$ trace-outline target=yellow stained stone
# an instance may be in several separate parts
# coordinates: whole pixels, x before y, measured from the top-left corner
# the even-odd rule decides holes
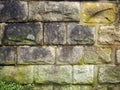
[[[81,7],[81,11],[80,18],[82,23],[89,23],[98,24],[96,23],[104,24],[108,24],[114,22],[116,18],[116,4],[110,3],[95,3],[89,2],[87,3],[83,3]]]

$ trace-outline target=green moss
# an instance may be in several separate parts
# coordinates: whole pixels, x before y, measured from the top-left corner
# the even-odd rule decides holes
[[[34,86],[33,84],[21,85],[16,83],[10,82],[8,82],[0,81],[0,90],[33,90]]]

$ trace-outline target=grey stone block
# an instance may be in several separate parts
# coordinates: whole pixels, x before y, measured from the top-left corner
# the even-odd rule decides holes
[[[8,0],[6,1],[0,1],[0,22],[18,22],[25,21],[27,19],[28,13],[28,9],[27,2],[23,1],[12,1]]]
[[[45,23],[44,28],[44,44],[65,44],[66,42],[66,34],[65,25],[62,23]]]
[[[18,47],[17,52],[18,50],[18,64],[54,64],[55,62],[55,49],[52,47],[36,47],[22,46],[23,47]]]
[[[3,39],[3,44],[8,45],[31,45],[42,44],[43,35],[43,31],[41,25],[42,27],[41,23],[13,23],[6,25]]]
[[[71,24],[67,24],[67,43],[70,44],[94,44],[94,28],[92,27],[82,26],[75,23],[69,23]]]
[[[0,47],[0,64],[15,64],[16,62],[15,61],[16,55],[14,47]]]
[[[84,51],[83,52],[83,47],[81,46],[65,46],[61,47],[58,47],[56,50],[56,64],[78,64],[82,63]]]

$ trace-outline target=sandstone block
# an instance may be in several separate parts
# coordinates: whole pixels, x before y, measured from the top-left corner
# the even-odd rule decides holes
[[[46,23],[44,26],[44,43],[47,44],[65,44],[66,42],[66,36],[65,31],[66,33],[65,26],[63,23]]]
[[[3,66],[5,67],[1,67],[0,70],[0,80],[2,80],[8,82],[14,82],[22,84],[26,84],[33,83],[33,66]]]
[[[84,66],[86,65],[82,66],[75,65],[74,67],[73,65],[73,83],[76,84],[92,84],[94,81],[94,67],[95,66],[91,65],[86,66],[88,65]]]
[[[56,64],[78,64],[82,63],[83,57],[83,52],[84,54],[83,49],[83,47],[79,46],[69,46],[65,47],[58,47],[56,50]]]
[[[120,66],[102,66],[104,67],[100,67],[99,70],[99,77],[98,78],[100,83],[120,83]]]
[[[110,25],[104,26],[106,25],[101,25],[99,31],[99,37],[98,35],[99,39],[98,37],[98,43],[101,44],[120,44],[120,24],[119,23],[115,25]]]
[[[0,47],[0,64],[15,64],[15,60],[16,56],[15,49],[12,47]]]
[[[86,23],[93,23],[94,24],[99,23],[106,24],[113,23],[115,21],[116,17],[116,4],[110,3],[96,2],[97,3],[88,2],[84,2],[86,3],[82,3],[81,9],[81,13],[80,16],[81,22]]]
[[[42,37],[43,39],[42,34],[43,32],[41,26],[42,26],[41,23],[18,23],[12,24],[13,23],[6,25],[5,30],[4,36],[3,39],[3,43],[7,45],[29,45],[42,44]]]
[[[18,64],[54,64],[55,60],[55,51],[53,47],[34,47],[24,46],[20,46],[22,47],[18,47],[17,52],[18,50]]]
[[[23,1],[0,1],[0,22],[18,22],[25,21],[27,19],[28,13],[28,9],[27,2]]]
[[[53,1],[49,2],[45,2],[41,1],[42,2],[36,1],[30,1],[29,4],[29,20],[44,21],[79,21],[80,19],[79,20],[80,10],[80,6],[78,2],[66,2],[68,1],[64,2],[60,1],[60,2]]]
[[[117,49],[116,54],[117,63],[120,64],[120,49]]]
[[[87,64],[108,64],[112,62],[112,58],[111,60],[112,56],[111,58],[112,52],[111,48],[107,48],[106,46],[106,48],[100,47],[86,46],[84,50],[84,62]]]
[[[72,83],[72,66],[68,65],[62,66],[46,65],[38,65],[40,66],[35,66],[34,77],[34,79],[36,83],[45,84],[53,83],[60,84],[68,84]]]
[[[71,24],[67,24],[67,43],[70,44],[94,44],[94,28],[92,27],[82,26],[75,23],[69,23]]]

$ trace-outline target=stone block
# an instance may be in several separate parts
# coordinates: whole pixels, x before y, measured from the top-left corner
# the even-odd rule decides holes
[[[117,64],[120,64],[120,49],[118,49],[117,48],[116,53]]]
[[[46,84],[52,83],[61,84],[68,84],[72,83],[72,66],[68,65],[62,66],[46,65],[38,65],[40,66],[35,66],[34,77],[34,79],[35,83]]]
[[[58,86],[57,84],[55,87],[54,85],[54,90],[73,90],[71,85],[65,85],[59,86],[61,85]]]
[[[112,62],[112,58],[111,55],[112,57],[112,52],[111,48],[105,47],[106,48],[102,47],[97,47],[89,46],[85,46],[84,53],[84,63],[87,64],[108,64]]]
[[[94,80],[94,66],[92,65],[86,65],[82,66],[84,65],[78,66],[80,65],[76,65],[74,66],[73,67],[73,83],[76,84],[93,84]]]
[[[119,23],[115,25],[108,25],[104,26],[106,25],[101,25],[99,29],[99,33],[98,36],[99,34],[98,39],[98,43],[101,44],[120,44],[120,24]]]
[[[99,73],[98,78],[100,83],[114,83],[112,84],[120,83],[120,66],[114,66],[110,65],[112,66],[103,66],[99,68]]]
[[[71,24],[67,24],[67,44],[91,44],[89,45],[94,44],[94,27],[82,26],[75,23],[69,23]]]
[[[49,46],[50,47],[44,47],[46,46],[42,47],[34,47],[24,46],[20,46],[22,47],[18,47],[17,52],[18,50],[18,64],[54,64],[55,60],[55,49],[54,48]]]
[[[15,64],[16,62],[15,61],[16,55],[14,47],[0,47],[0,64]]]
[[[56,50],[56,64],[81,64],[83,59],[83,53],[84,55],[83,47],[79,46],[67,46],[63,47],[58,47]]]
[[[43,35],[43,31],[41,25],[42,27],[41,23],[13,23],[6,25],[3,39],[3,44],[8,45],[31,45],[42,44]]]
[[[14,82],[22,84],[26,84],[33,83],[33,66],[3,66],[5,67],[0,67],[0,80],[8,82]]]
[[[36,86],[32,89],[35,90],[53,90],[53,86],[51,85],[38,85],[40,86]]]
[[[42,2],[36,1],[30,1],[29,4],[29,20],[42,21],[79,21],[80,19],[79,14],[80,16],[80,6],[79,2],[69,2],[65,1],[65,2],[60,1],[60,2],[53,1],[49,2],[45,2],[41,1]]]
[[[4,25],[6,25],[2,23],[1,25],[0,23],[0,45],[2,45],[2,39],[4,35]]]
[[[81,11],[80,16],[81,22],[91,24],[89,23],[93,24],[91,23],[95,24],[99,23],[103,24],[107,24],[112,23],[116,20],[116,13],[117,9],[116,8],[116,4],[112,3],[107,3],[99,2],[93,3],[95,2],[85,2],[83,3],[82,3],[81,7]]]
[[[65,25],[62,23],[45,23],[44,28],[44,44],[65,44],[66,42],[66,34]]]
[[[5,1],[0,1],[0,22],[21,22],[26,20],[28,15],[28,9],[27,2],[23,1],[12,1],[9,0]]]

